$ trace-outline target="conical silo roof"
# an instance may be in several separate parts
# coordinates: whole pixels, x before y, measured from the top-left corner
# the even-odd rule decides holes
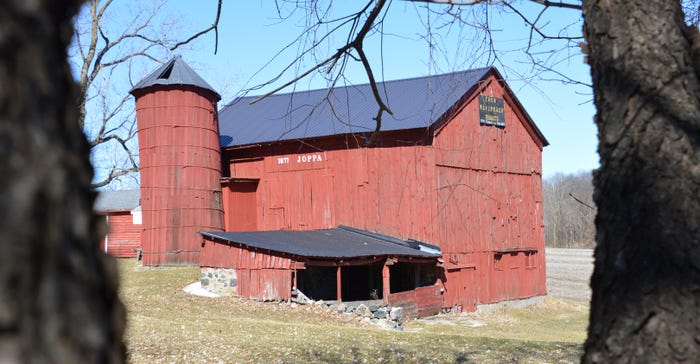
[[[143,79],[130,90],[131,95],[137,90],[156,85],[184,85],[193,86],[210,91],[215,94],[218,101],[222,97],[184,61],[180,55],[176,55],[171,59]]]

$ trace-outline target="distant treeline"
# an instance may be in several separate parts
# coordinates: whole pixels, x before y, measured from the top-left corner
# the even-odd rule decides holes
[[[595,222],[596,209],[592,198],[593,192],[592,175],[590,171],[573,174],[556,174],[543,180],[543,195],[545,234],[546,245],[551,247],[572,248],[593,248],[595,243]]]

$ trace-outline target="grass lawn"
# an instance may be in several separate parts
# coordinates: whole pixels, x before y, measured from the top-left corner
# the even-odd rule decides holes
[[[135,259],[119,260],[121,279],[121,297],[126,306],[128,319],[126,341],[130,363],[570,363],[578,363],[586,333],[588,304],[577,301],[548,298],[536,306],[524,309],[504,309],[484,314],[441,315],[427,320],[412,320],[404,323],[404,331],[387,330],[372,326],[363,326],[356,318],[335,313],[322,306],[295,306],[284,303],[261,303],[232,297],[206,298],[187,294],[181,289],[200,278],[198,267],[145,269]],[[478,327],[474,323],[486,324]]]

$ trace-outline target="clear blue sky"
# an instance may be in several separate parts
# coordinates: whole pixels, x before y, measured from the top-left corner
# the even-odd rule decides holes
[[[537,77],[524,79],[521,75],[531,76],[537,74],[521,49],[527,42],[530,28],[515,16],[491,11],[489,18],[500,62],[495,64],[550,143],[543,153],[543,173],[545,177],[558,173],[570,173],[598,168],[596,128],[593,122],[594,109],[591,89],[586,86],[564,84],[558,81],[545,81]],[[305,17],[300,13],[285,21],[278,20],[274,1],[253,0],[249,1],[224,2],[220,21],[218,51],[215,55],[213,32],[197,40],[187,47],[176,51],[206,80],[223,95],[222,106],[241,90],[271,80],[297,53],[298,47],[293,46],[271,63],[271,59],[301,33]],[[436,30],[433,39],[440,48],[433,51],[433,60],[426,39],[426,20],[436,27],[442,21],[434,14],[428,19],[426,5],[394,0],[386,20],[383,53],[379,47],[379,37],[371,38],[367,45],[367,52],[380,79],[388,80],[421,76],[487,65],[488,59],[480,55],[484,53],[483,43],[471,41],[472,32],[455,27]],[[216,15],[216,0],[197,1],[171,0],[165,4],[162,13],[174,22],[175,36],[182,39],[210,25]],[[557,70],[590,85],[589,70],[577,48],[551,53],[561,47],[552,41],[531,48],[542,57],[552,57]],[[545,13],[541,23],[550,34],[557,34],[563,27],[571,34],[581,35],[580,13],[570,10],[554,9]],[[367,83],[366,76],[358,66],[347,69],[346,77],[351,84]],[[297,89],[321,88],[326,85],[319,77],[298,83]],[[340,46],[343,40],[338,37],[322,48],[331,51]],[[524,5],[523,11],[533,14],[541,8],[537,5]],[[464,8],[463,12],[484,12],[483,7]],[[290,79],[294,73],[288,73],[275,86]],[[437,10],[444,8],[433,4],[430,9]],[[553,74],[543,74],[542,78],[554,78]],[[339,2],[341,6],[360,2]],[[269,90],[266,86],[253,94]]]

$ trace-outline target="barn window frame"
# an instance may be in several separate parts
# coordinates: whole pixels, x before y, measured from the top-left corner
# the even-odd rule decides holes
[[[536,269],[537,267],[536,263],[537,251],[528,251],[524,252],[525,265],[525,269]]]
[[[508,262],[509,260],[509,269],[520,269],[521,267],[521,259],[518,259],[520,254],[520,251],[513,251],[508,253],[509,257]]]
[[[504,269],[504,265],[505,263],[503,257],[504,254],[499,252],[495,252],[497,253],[494,253],[494,270],[501,271],[505,270]]]

